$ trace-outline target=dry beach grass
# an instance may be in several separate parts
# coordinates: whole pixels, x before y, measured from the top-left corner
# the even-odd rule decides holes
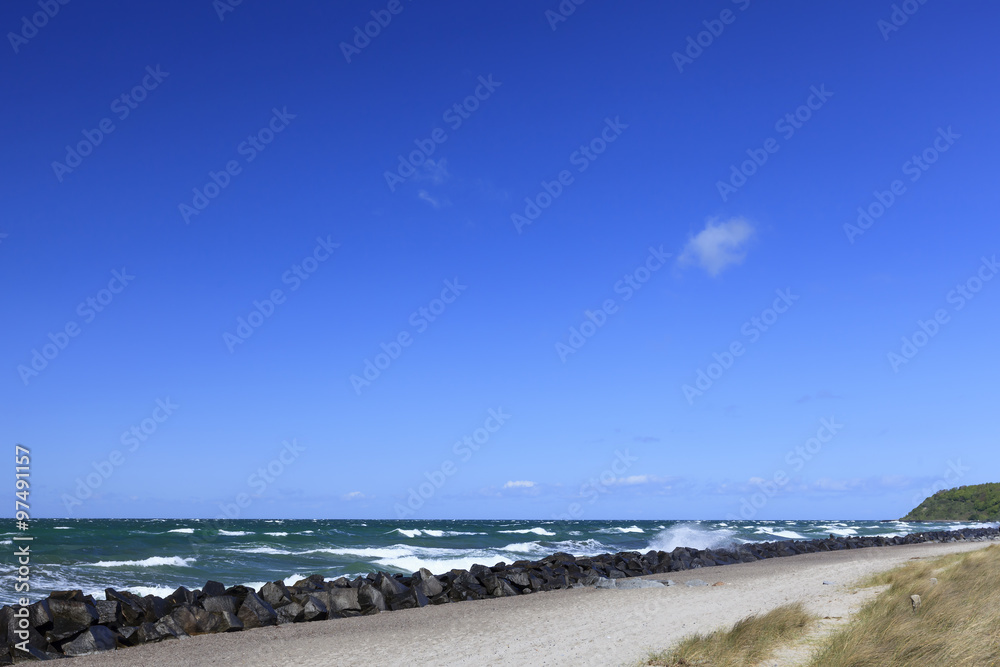
[[[694,633],[708,633],[730,626],[751,614],[763,614],[779,606],[801,601],[808,612],[818,616],[847,617],[866,599],[848,584],[904,564],[914,557],[927,558],[984,548],[984,542],[923,544],[817,553],[670,574],[679,586],[625,590],[575,589],[429,607],[353,618],[255,629],[233,634],[205,635],[73,659],[78,667],[188,665],[267,666],[442,665],[521,667],[528,665],[637,665],[653,650],[661,650]],[[726,583],[721,586],[687,587],[684,582],[698,577]]]

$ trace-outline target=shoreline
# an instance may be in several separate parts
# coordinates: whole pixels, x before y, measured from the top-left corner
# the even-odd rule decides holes
[[[455,607],[446,603],[477,600],[494,601],[498,598],[536,599],[538,593],[589,587],[616,588],[616,581],[698,570],[711,577],[704,568],[726,565],[734,567],[798,555],[871,552],[881,547],[949,542],[970,544],[1000,539],[998,528],[976,528],[959,531],[935,531],[895,537],[838,537],[743,544],[730,549],[702,550],[679,547],[672,551],[624,552],[588,557],[557,553],[537,561],[521,561],[489,567],[478,565],[437,575],[423,569],[409,576],[380,573],[350,580],[342,577],[331,582],[316,574],[289,586],[273,581],[256,590],[241,586],[226,587],[217,582],[208,582],[202,589],[191,591],[183,587],[164,598],[106,590],[106,600],[98,601],[77,591],[58,592],[26,608],[2,608],[6,646],[19,642],[39,658],[121,649],[132,656],[137,648],[169,639],[260,628],[314,625],[328,619],[344,623],[357,617],[428,608]],[[463,610],[477,605],[462,605]]]
[[[913,560],[984,548],[995,542],[929,543],[816,553],[738,564],[709,571],[701,569],[669,575],[680,585],[619,591],[585,588],[552,591],[541,594],[486,600],[471,605],[444,605],[371,616],[255,629],[238,634],[208,635],[76,658],[80,667],[165,667],[182,664],[194,667],[223,664],[283,667],[294,665],[315,666],[408,665],[489,667],[635,665],[653,649],[662,649],[688,635],[726,627],[751,614],[802,599],[810,610],[821,616],[849,616],[868,598],[850,587],[864,577],[902,565]],[[721,586],[685,586],[684,582],[698,578],[725,583]],[[646,575],[642,579],[663,579],[665,575]]]

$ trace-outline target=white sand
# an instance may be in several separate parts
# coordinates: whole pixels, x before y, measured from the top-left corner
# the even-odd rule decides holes
[[[725,627],[745,616],[800,599],[820,616],[848,616],[866,596],[849,586],[867,574],[890,569],[916,557],[925,558],[986,547],[988,542],[908,545],[811,554],[647,577],[682,582],[695,578],[724,586],[694,587],[680,586],[631,590],[572,589],[482,601],[449,604],[362,617],[258,629],[222,635],[206,635],[73,659],[74,667],[109,666],[244,665],[250,666],[459,665],[463,666],[588,665],[634,665],[654,649],[664,649],[687,634]]]

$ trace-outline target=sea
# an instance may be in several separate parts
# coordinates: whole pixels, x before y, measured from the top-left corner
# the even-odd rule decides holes
[[[477,564],[489,565],[526,559],[535,560],[558,551],[583,556],[622,551],[671,550],[678,546],[713,549],[753,542],[823,538],[830,536],[895,536],[915,532],[994,526],[998,524],[873,521],[657,521],[432,520],[416,521],[380,520],[231,520],[221,528],[218,521],[162,519],[124,520],[61,520],[33,520],[27,532],[17,532],[13,521],[0,521],[0,541],[8,555],[0,560],[0,604],[14,604],[22,594],[14,591],[19,578],[24,578],[14,552],[20,545],[30,544],[29,600],[37,600],[56,590],[80,589],[102,600],[105,587],[164,596],[181,586],[198,589],[208,580],[259,587],[266,582],[281,580],[289,584],[312,574],[353,577],[376,571],[409,574],[423,567],[437,574]],[[32,541],[13,541],[15,535],[33,537]]]

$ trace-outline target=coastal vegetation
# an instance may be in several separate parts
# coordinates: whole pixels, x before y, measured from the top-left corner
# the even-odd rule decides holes
[[[761,615],[751,615],[739,621],[730,629],[717,631],[707,634],[696,634],[682,641],[675,647],[664,652],[652,654],[644,664],[655,667],[678,667],[698,665],[710,665],[714,667],[751,667],[768,658],[779,646],[802,635],[815,617],[804,609],[800,602],[779,607]]]
[[[939,521],[946,520],[969,521],[994,521],[1000,519],[1000,482],[976,485],[962,486],[952,489],[939,491],[926,499],[900,520],[906,521]]]
[[[1000,547],[992,546],[982,550],[913,563],[877,576],[867,583],[871,585],[889,585],[888,589],[864,607],[845,629],[831,637],[813,657],[810,667],[873,667],[878,664],[911,667],[931,665],[978,667],[1000,664],[1000,553]],[[915,595],[920,596],[917,605],[910,597]]]
[[[913,562],[899,568],[875,575],[860,584],[861,588],[880,586],[886,588],[863,607],[843,629],[825,637],[807,660],[806,667],[924,667],[928,665],[947,665],[955,667],[981,667],[1000,663],[1000,546],[992,546],[980,550]],[[760,664],[776,652],[807,633],[815,618],[798,603],[779,607],[766,614],[747,617],[728,629],[690,636],[666,651],[650,655],[641,665],[661,667],[748,667]]]

